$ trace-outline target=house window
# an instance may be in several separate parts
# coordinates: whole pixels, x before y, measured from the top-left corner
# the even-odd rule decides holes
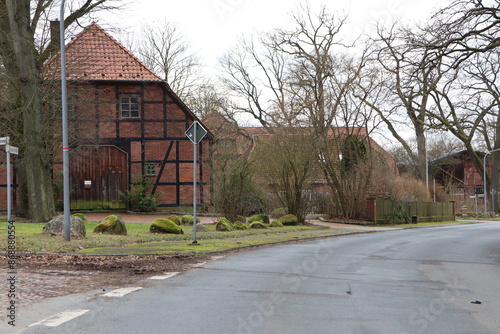
[[[124,118],[138,118],[140,114],[140,98],[137,96],[121,96],[120,101],[121,117]]]
[[[148,176],[156,176],[157,174],[157,164],[153,163],[149,163],[145,165],[145,175]]]

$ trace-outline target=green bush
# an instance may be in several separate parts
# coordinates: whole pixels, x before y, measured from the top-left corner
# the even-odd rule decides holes
[[[144,175],[135,176],[135,181],[132,186],[132,191],[128,190],[125,192],[118,191],[118,194],[122,197],[128,202],[131,209],[136,211],[145,212],[149,212],[154,211],[158,204],[157,199],[160,193],[152,194],[150,190],[153,184],[152,182],[148,181]]]
[[[288,214],[283,216],[278,219],[279,222],[286,226],[293,225],[298,225],[298,219],[295,215],[291,214]]]
[[[170,215],[170,216],[166,218],[172,221],[178,225],[181,225],[181,218],[180,220],[179,216],[175,215]]]
[[[237,221],[232,225],[238,230],[246,230],[250,227],[246,224],[241,222],[242,221]]]
[[[219,231],[232,231],[234,228],[232,224],[228,219],[224,218],[220,218],[216,224],[216,230]]]
[[[264,229],[268,227],[268,226],[263,223],[259,221],[255,221],[249,225],[251,229]]]
[[[153,233],[178,234],[184,234],[184,233],[181,227],[174,222],[168,219],[155,219],[151,225],[150,228],[150,232]]]
[[[193,225],[194,217],[195,216],[189,215],[183,215],[181,218],[182,225]],[[199,217],[196,217],[196,223],[199,224],[200,222]]]
[[[273,221],[272,220],[269,224],[269,227],[284,227],[284,225],[280,222],[276,220]]]
[[[251,216],[248,220],[248,222],[249,224],[255,222],[255,221],[259,221],[263,223],[268,224],[269,223],[269,219],[268,215],[264,214],[256,214],[258,215]]]

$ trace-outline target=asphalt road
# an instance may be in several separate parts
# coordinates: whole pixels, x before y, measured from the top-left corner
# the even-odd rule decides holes
[[[341,334],[416,333],[490,334],[500,332],[500,222],[468,225],[402,230],[340,237],[311,242],[282,245],[228,255],[221,259],[204,264],[185,273],[167,278],[148,279],[126,291],[97,291],[50,300],[26,309],[18,315],[16,330],[25,333],[215,333],[337,333]]]

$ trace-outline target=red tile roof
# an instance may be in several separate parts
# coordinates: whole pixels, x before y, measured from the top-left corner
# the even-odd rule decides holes
[[[98,24],[94,22],[88,26],[74,38],[66,47],[66,68],[68,80],[109,80],[132,81],[164,81],[148,68],[128,50],[109,34],[101,28]],[[49,64],[49,68],[53,68],[59,77],[61,71],[55,66],[51,66],[51,63],[55,65],[59,64],[60,54],[50,60]]]

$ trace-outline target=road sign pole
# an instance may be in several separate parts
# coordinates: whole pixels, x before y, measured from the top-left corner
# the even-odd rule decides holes
[[[62,137],[63,141],[62,145],[63,163],[63,207],[64,213],[63,217],[64,227],[64,241],[70,241],[70,233],[71,229],[70,224],[70,208],[69,165],[68,125],[67,99],[66,61],[65,38],[64,10],[65,4],[65,0],[62,0],[60,7],[60,28],[59,26],[60,34],[60,43],[61,65],[61,91],[62,113]]]
[[[197,209],[197,146],[196,142],[193,142],[193,218],[194,216],[193,223],[193,244],[197,244],[196,231],[196,227],[197,219],[196,215]]]
[[[187,129],[185,134],[193,143],[193,220],[193,240],[192,244],[197,244],[196,235],[196,226],[197,220],[196,216],[197,198],[197,145],[203,138],[207,132],[203,126],[196,121],[194,121],[191,126]]]
[[[10,157],[10,150],[8,142],[6,145],[7,175],[7,219],[8,225],[11,221],[11,178]]]

